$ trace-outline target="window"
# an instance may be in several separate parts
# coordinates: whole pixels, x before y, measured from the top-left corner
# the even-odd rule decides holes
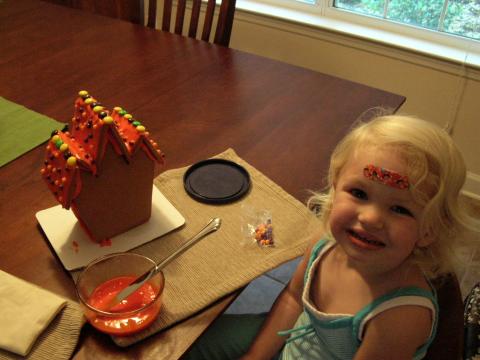
[[[307,28],[319,28],[346,35],[396,47],[480,69],[480,0],[237,0],[237,8],[254,13],[285,20],[289,23],[307,25]]]
[[[457,35],[478,40],[480,40],[480,0],[334,0],[333,6],[337,8],[347,10],[353,12],[394,21],[402,23]]]

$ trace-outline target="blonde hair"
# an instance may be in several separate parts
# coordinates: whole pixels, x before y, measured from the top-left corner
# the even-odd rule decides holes
[[[420,234],[427,234],[435,240],[427,248],[416,248],[410,258],[421,267],[428,277],[433,277],[451,271],[452,257],[455,242],[461,232],[466,229],[477,229],[478,225],[465,211],[459,203],[459,196],[466,177],[466,168],[462,156],[447,132],[432,123],[410,116],[392,115],[377,117],[368,122],[359,122],[343,139],[335,148],[331,157],[326,190],[322,193],[313,193],[307,204],[311,208],[316,210],[331,238],[328,223],[335,193],[334,186],[344,165],[357,149],[368,147],[393,151],[406,162],[408,170],[407,175],[411,184],[410,189],[415,200],[425,208],[419,223]]]

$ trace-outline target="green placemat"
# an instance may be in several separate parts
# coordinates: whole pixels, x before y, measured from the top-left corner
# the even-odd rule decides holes
[[[64,124],[5,99],[0,96],[0,165],[1,167],[49,139],[52,130],[62,128]]]

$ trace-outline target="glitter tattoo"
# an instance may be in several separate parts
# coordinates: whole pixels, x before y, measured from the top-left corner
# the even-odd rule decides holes
[[[393,171],[388,170],[371,164],[365,166],[364,171],[364,176],[369,179],[375,181],[379,182],[392,187],[399,189],[408,189],[410,185],[409,184],[408,177],[399,174]]]

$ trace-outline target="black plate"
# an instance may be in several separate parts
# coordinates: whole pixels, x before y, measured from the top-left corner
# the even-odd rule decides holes
[[[184,175],[184,186],[187,193],[193,198],[201,202],[213,204],[226,204],[237,200],[244,196],[250,189],[250,177],[247,171],[241,166],[231,161],[220,159],[209,159],[197,163],[188,168]]]

